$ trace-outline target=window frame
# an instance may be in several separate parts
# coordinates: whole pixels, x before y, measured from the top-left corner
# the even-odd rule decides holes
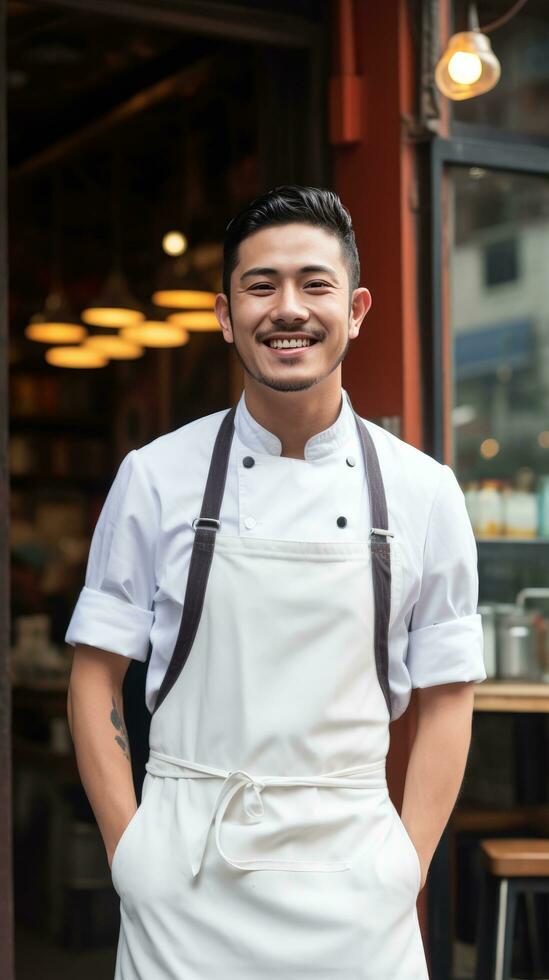
[[[481,127],[474,138],[457,136],[453,131],[450,139],[436,137],[432,142],[430,163],[431,183],[430,191],[431,233],[431,292],[432,314],[431,377],[427,378],[430,404],[432,452],[437,460],[451,464],[451,421],[452,369],[449,312],[445,302],[446,286],[449,275],[448,257],[444,250],[444,185],[449,175],[449,166],[478,167],[535,176],[546,176],[549,180],[549,146],[506,140],[487,139],[484,131]]]

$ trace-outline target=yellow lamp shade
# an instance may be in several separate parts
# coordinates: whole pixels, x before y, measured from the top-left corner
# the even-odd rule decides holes
[[[442,94],[455,101],[466,100],[485,93],[493,89],[499,80],[501,72],[500,64],[492,49],[489,38],[476,29],[451,35],[446,50],[436,66],[435,75],[436,84]]]
[[[136,359],[140,357],[144,354],[143,348],[118,335],[93,335],[88,337],[84,342],[83,346],[113,359],[121,360],[130,359]]]
[[[198,311],[186,311],[170,314],[167,318],[168,323],[185,329],[191,331],[217,331],[221,330],[219,323],[213,311]]]
[[[107,357],[103,355],[99,352],[82,346],[61,346],[48,349],[45,353],[45,360],[53,366],[71,368],[98,368],[106,366],[109,362]]]
[[[216,293],[204,290],[176,289],[160,289],[153,293],[152,300],[155,305],[167,308],[213,310]]]
[[[87,333],[85,327],[74,324],[50,322],[46,323],[32,322],[27,325],[24,332],[27,338],[33,341],[54,344],[79,343],[83,340]]]
[[[131,327],[123,328],[120,333],[121,337],[133,343],[139,344],[144,347],[159,348],[173,348],[183,346],[189,342],[189,333],[185,330],[176,326],[168,324],[163,321],[145,321],[144,323]]]
[[[84,322],[92,326],[113,327],[117,328],[144,321],[144,314],[129,309],[109,307],[95,308],[88,308],[83,311],[81,315]]]

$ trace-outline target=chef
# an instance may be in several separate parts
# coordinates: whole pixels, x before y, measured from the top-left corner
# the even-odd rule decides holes
[[[251,202],[227,225],[222,290],[214,306],[226,342],[233,344],[244,369],[244,390],[237,405],[167,433],[123,458],[94,531],[85,581],[65,637],[75,648],[67,709],[81,777],[102,833],[122,916],[114,978],[126,980],[425,980],[428,976],[415,902],[461,784],[470,740],[473,682],[484,679],[475,544],[462,493],[451,469],[355,413],[341,380],[341,364],[371,305],[370,292],[360,284],[359,260],[349,213],[330,190],[292,185],[276,188]],[[122,681],[130,659],[148,660],[146,699],[151,716],[150,747],[141,802],[136,806],[122,703]],[[412,688],[418,688],[418,723],[407,772],[401,817],[388,796],[385,772],[390,722],[406,711]],[[364,364],[364,384],[383,368],[383,363]]]

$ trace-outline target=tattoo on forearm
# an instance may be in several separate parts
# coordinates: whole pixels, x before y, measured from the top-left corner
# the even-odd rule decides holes
[[[119,734],[115,735],[115,740],[120,747],[128,761],[129,759],[129,742],[122,715],[119,711],[114,696],[112,696],[112,708],[110,717],[113,725]]]

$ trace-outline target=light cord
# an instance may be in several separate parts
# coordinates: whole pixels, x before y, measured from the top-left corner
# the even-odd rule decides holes
[[[486,34],[502,26],[518,13],[526,4],[527,0],[517,0],[507,12],[495,20],[479,28],[481,33]]]

